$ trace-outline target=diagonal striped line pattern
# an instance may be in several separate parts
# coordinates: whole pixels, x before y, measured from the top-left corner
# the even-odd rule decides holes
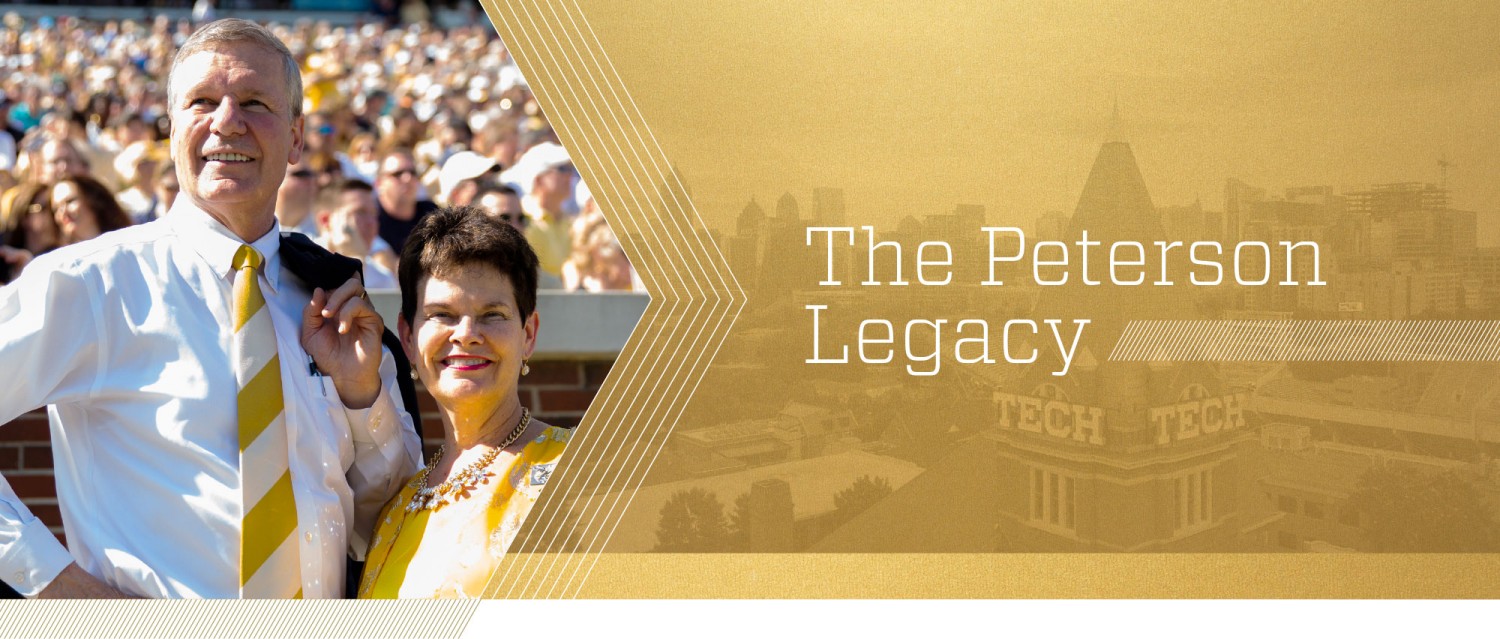
[[[279,356],[274,355],[244,384],[237,397],[237,408],[240,422],[239,445],[242,451],[248,449],[264,430],[273,423],[280,423],[278,419],[283,413]],[[267,401],[269,397],[274,397],[276,401]]]
[[[301,597],[301,572],[296,540],[297,516],[288,459],[289,455],[281,377],[274,328],[257,280],[265,259],[251,246],[242,244],[232,260],[236,273],[233,288],[233,312],[235,327],[231,348],[237,385],[237,416],[240,450],[241,502],[244,513],[241,525],[239,568],[242,597]]]
[[[1107,358],[1116,361],[1500,361],[1500,322],[1419,320],[1395,321],[1305,320],[1265,321],[1209,320],[1153,321],[1130,321]]]
[[[598,201],[653,299],[577,430],[568,451],[506,559],[500,564],[485,593],[486,597],[572,597],[579,590],[713,359],[747,300],[712,237],[577,4],[571,0],[549,3],[538,0],[486,0],[482,3]],[[612,499],[588,499],[609,493]]]
[[[193,639],[204,637],[457,637],[462,635],[478,607],[477,601],[299,601],[271,600],[225,601],[205,600],[118,600],[70,601],[40,600],[0,602],[0,637],[152,637]]]
[[[290,471],[282,473],[278,479],[260,500],[245,514],[243,525],[246,531],[256,531],[255,535],[246,535],[242,543],[242,579],[248,583],[250,579],[273,554],[280,547],[295,533],[297,524]]]

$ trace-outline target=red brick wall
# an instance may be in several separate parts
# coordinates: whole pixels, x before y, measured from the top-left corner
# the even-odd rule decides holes
[[[48,525],[61,539],[61,519],[57,504],[52,468],[53,464],[46,410],[40,409],[26,414],[0,427],[0,473],[33,513]],[[612,360],[531,362],[531,373],[523,378],[519,391],[521,400],[538,419],[557,426],[576,426],[608,373]],[[442,442],[442,419],[433,398],[419,385],[419,402],[424,424],[424,460],[428,458]]]
[[[16,493],[21,496],[29,509],[51,527],[55,533],[61,534],[61,517],[57,506],[55,486],[53,481],[51,444],[46,409],[38,409],[23,415],[0,428],[0,472]]]

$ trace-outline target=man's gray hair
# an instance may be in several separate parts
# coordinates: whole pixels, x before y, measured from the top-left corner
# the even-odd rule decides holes
[[[169,108],[176,108],[178,101],[175,74],[180,64],[194,53],[213,50],[219,45],[241,42],[253,43],[274,51],[281,57],[293,119],[302,115],[303,103],[303,85],[300,69],[296,60],[286,45],[267,29],[252,21],[235,18],[225,18],[201,26],[188,38],[174,56],[168,79]]]

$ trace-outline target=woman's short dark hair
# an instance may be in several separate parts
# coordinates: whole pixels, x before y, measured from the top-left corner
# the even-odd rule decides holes
[[[522,234],[510,226],[488,216],[480,208],[465,206],[440,209],[424,217],[406,240],[398,265],[398,279],[402,295],[401,314],[410,325],[414,320],[417,306],[418,288],[423,279],[436,275],[447,275],[467,265],[487,265],[508,276],[515,293],[518,310],[523,321],[535,311],[539,259]]]
[[[109,232],[130,226],[132,222],[108,187],[92,177],[84,176],[72,176],[57,180],[56,184],[71,183],[77,188],[80,200],[94,216],[101,233]]]

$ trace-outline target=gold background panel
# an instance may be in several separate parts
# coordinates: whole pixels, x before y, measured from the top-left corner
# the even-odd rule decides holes
[[[591,578],[577,595],[586,598],[1021,598],[1494,598],[1500,595],[1500,559],[1492,555],[1326,555],[1318,556],[1195,554],[1091,555],[1063,554],[958,555],[954,554],[712,554],[607,554],[600,557]]]
[[[1500,5],[1485,2],[1264,4],[979,2],[881,6],[831,0],[799,3],[513,2],[486,5],[654,295],[653,305],[582,428],[568,476],[533,516],[532,540],[491,594],[555,596],[1460,596],[1489,593],[1490,556],[1454,553],[1500,552],[1500,371],[1493,363],[1442,361],[1111,361],[1107,355],[1131,321],[1494,320],[1500,317],[1500,156],[1500,69],[1488,40],[1500,27]],[[984,286],[988,256],[1052,240],[1082,252],[1083,232],[1104,243],[1212,242],[1230,248],[1220,284],[1188,286],[1195,265],[1154,253],[1143,262],[1150,284],[1093,283],[1077,259],[1055,270],[1072,276],[1067,286],[1040,286],[1028,262],[1009,265],[1003,285]],[[952,332],[966,319],[988,327],[987,355],[1039,352],[1036,362],[963,363]],[[951,283],[923,284],[915,263],[920,242],[941,240],[952,249]],[[1235,246],[1311,242],[1318,250],[1242,259]],[[864,355],[858,326],[867,318],[890,321],[892,336]],[[832,249],[807,239],[811,227],[849,228],[851,240]],[[996,332],[1011,319],[1035,322],[1012,343]],[[994,244],[983,226],[1012,226],[1025,234]]]

